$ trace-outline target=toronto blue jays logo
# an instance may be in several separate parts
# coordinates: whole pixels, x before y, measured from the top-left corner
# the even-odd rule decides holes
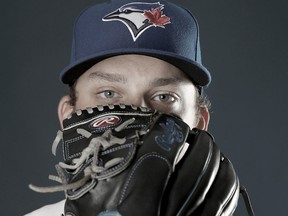
[[[166,16],[163,12],[165,6],[159,2],[154,3],[134,2],[125,5],[110,13],[102,18],[103,21],[119,21],[125,24],[129,30],[131,34],[134,41],[136,41],[139,36],[146,30],[151,27],[158,27],[165,28],[165,25],[170,24],[170,17]]]

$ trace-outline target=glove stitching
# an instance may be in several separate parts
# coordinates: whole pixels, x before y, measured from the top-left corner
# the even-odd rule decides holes
[[[127,180],[121,193],[120,200],[119,198],[118,206],[123,202],[125,194],[127,190],[130,183],[130,182],[134,176],[134,174],[137,169],[142,163],[145,160],[150,157],[154,157],[159,158],[165,161],[167,164],[169,168],[169,170],[172,170],[172,166],[167,158],[164,157],[160,155],[156,152],[152,152],[152,153],[147,154],[141,157],[133,167],[132,171]]]
[[[71,123],[67,125],[65,125],[65,129],[63,130],[68,130],[74,127],[75,126],[77,126],[88,123],[89,122],[98,118],[101,118],[108,115],[114,115],[131,116],[147,116],[152,116],[152,113],[147,113],[135,112],[129,113],[131,112],[120,111],[116,111],[112,112],[107,111],[100,115],[95,117],[95,116],[89,118],[88,120],[86,119]]]
[[[120,169],[121,171],[119,172],[121,172],[126,169],[127,165],[128,167],[128,162],[132,159],[132,155],[134,151],[133,150],[133,143],[129,143],[131,144],[127,144],[127,145],[130,150],[128,153],[127,157],[125,157],[125,159],[120,163],[119,164],[100,173],[99,174],[97,177],[97,179],[101,180],[105,179],[111,176],[106,176],[110,173],[114,173],[112,172],[117,171]],[[114,176],[113,174],[112,176]]]
[[[101,151],[101,156],[103,156],[110,153],[120,150],[126,148],[128,148],[134,144],[130,143],[127,143],[113,148],[111,149],[106,150],[102,152]]]
[[[73,158],[81,154],[80,152],[78,153],[77,153],[70,155],[70,151],[69,144],[71,144],[80,140],[86,137],[83,136],[81,136],[65,141],[64,143],[66,151],[66,157],[64,157],[68,159],[68,160]]]

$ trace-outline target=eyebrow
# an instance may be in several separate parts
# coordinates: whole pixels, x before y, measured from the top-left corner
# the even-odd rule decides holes
[[[97,80],[101,80],[110,82],[114,82],[127,83],[127,80],[124,75],[112,73],[106,73],[98,71],[96,71],[91,73],[90,73],[88,77],[88,79],[95,80],[95,79]]]
[[[127,78],[124,76],[120,74],[112,73],[107,73],[99,71],[95,71],[95,72],[90,73],[88,77],[89,80],[104,80],[102,81],[112,82],[123,83],[123,84],[127,83]],[[167,78],[156,78],[149,83],[149,86],[152,87],[158,87],[172,85],[177,85],[182,82],[182,79],[181,79],[177,77],[171,77]]]
[[[178,78],[174,77],[170,77],[172,78],[159,78],[154,80],[150,83],[150,87],[158,87],[170,85],[176,85],[180,83],[181,83],[182,80]]]

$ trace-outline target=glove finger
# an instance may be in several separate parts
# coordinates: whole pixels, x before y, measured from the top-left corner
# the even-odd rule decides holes
[[[220,167],[215,180],[205,200],[201,206],[193,215],[202,216],[209,216],[232,215],[235,210],[237,206],[239,195],[239,181],[235,171],[230,161],[226,157],[222,156]]]
[[[135,160],[133,162],[128,176],[123,188],[117,209],[123,215],[158,215],[160,203],[167,182],[174,169],[174,165],[175,157],[179,151],[179,149],[183,144],[189,132],[189,126],[179,119],[163,114],[153,124],[153,130],[150,130],[143,138],[143,142],[138,149]]]
[[[194,130],[189,134],[187,141],[190,145],[185,154],[176,167],[175,171],[172,176],[165,192],[163,202],[161,206],[161,215],[169,216],[182,215],[186,215],[188,211],[193,212],[203,201],[215,177],[218,170],[220,159],[220,152],[216,145],[214,144],[213,139],[208,133],[198,130]]]

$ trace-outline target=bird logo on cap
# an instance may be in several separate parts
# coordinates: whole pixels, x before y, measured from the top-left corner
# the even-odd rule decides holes
[[[163,14],[164,5],[159,2],[154,3],[134,2],[132,3],[126,4],[122,6],[116,10],[108,14],[101,19],[104,21],[119,21],[125,24],[129,30],[131,34],[134,41],[135,42],[140,35],[146,30],[151,27],[158,27],[165,28],[164,26],[171,23],[169,17]]]

